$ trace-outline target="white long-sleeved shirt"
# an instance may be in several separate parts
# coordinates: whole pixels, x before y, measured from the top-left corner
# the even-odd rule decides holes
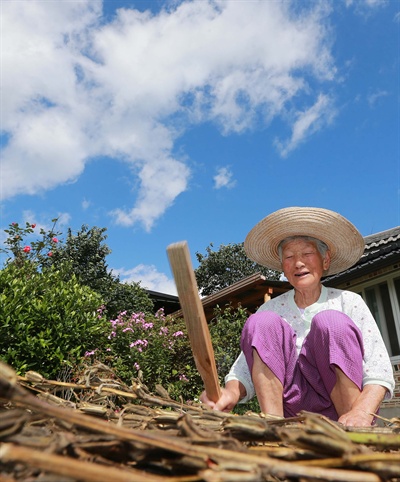
[[[363,370],[363,386],[370,384],[380,385],[388,389],[385,398],[390,399],[393,395],[395,384],[391,362],[380,332],[378,327],[368,307],[360,295],[352,292],[322,286],[321,294],[318,301],[306,308],[304,312],[300,311],[294,300],[294,289],[264,303],[257,311],[263,311],[268,310],[277,313],[293,328],[297,336],[296,345],[298,354],[310,329],[312,318],[318,313],[325,310],[335,310],[340,311],[348,315],[360,330],[362,334],[364,347]],[[240,403],[245,403],[255,396],[255,391],[250,372],[243,352],[241,352],[225,378],[225,383],[230,380],[239,380],[246,389],[246,397],[242,399]]]

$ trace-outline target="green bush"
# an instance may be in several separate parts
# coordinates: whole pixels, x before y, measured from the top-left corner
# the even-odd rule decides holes
[[[114,320],[110,320],[108,329],[104,331],[104,339],[99,346],[87,345],[88,350],[85,354],[86,359],[91,359],[93,363],[99,361],[111,367],[122,381],[129,384],[135,379],[139,378],[154,393],[156,385],[161,385],[167,390],[172,398],[177,399],[181,398],[186,401],[195,399],[201,393],[201,379],[195,367],[183,320],[164,315],[163,310],[159,310],[155,315],[145,314],[143,312],[130,314],[126,312],[120,313]]]
[[[222,308],[217,306],[214,311],[214,317],[209,326],[214,352],[216,363],[221,385],[224,385],[224,379],[236,359],[240,353],[240,339],[243,326],[249,314],[247,310],[239,305],[236,309],[229,304]],[[260,410],[258,402],[256,398],[244,404],[238,404],[233,411],[240,414],[250,411],[259,412]]]
[[[161,310],[155,315],[122,312],[114,320],[110,320],[109,327],[104,333],[104,339],[100,346],[91,346],[85,354],[86,364],[100,361],[113,369],[117,377],[128,385],[135,379],[140,379],[151,391],[155,391],[157,385],[163,386],[174,400],[195,401],[203,390],[203,383],[195,365],[184,321],[167,316]],[[240,352],[240,339],[242,327],[248,315],[246,310],[240,307],[235,309],[228,305],[223,309],[218,307],[215,311],[215,317],[210,326],[210,331],[220,384],[223,385],[225,376]],[[249,410],[258,411],[259,407],[255,399],[248,403],[238,405],[235,409],[235,413],[243,413]]]
[[[105,330],[105,320],[96,312],[102,301],[98,295],[88,288],[79,284],[74,275],[70,275],[66,282],[66,272],[50,268],[38,273],[34,264],[28,261],[22,264],[11,263],[0,271],[0,359],[9,364],[20,374],[28,370],[34,370],[49,378],[55,378],[64,364],[75,364],[84,353],[87,344],[97,344]]]
[[[75,236],[70,230],[65,245],[59,240],[55,227],[57,219],[53,219],[53,228],[47,232],[41,229],[39,239],[28,244],[26,239],[35,234],[36,224],[27,223],[24,228],[13,222],[5,232],[8,236],[5,242],[6,248],[0,250],[9,256],[0,272],[0,358],[22,374],[28,370],[34,370],[49,378],[56,378],[62,368],[67,365],[77,369],[82,359],[99,360],[115,370],[117,376],[129,384],[132,379],[139,378],[154,392],[157,384],[162,385],[174,399],[195,400],[204,388],[196,368],[183,320],[165,316],[161,310],[155,315],[149,314],[154,307],[147,293],[138,283],[125,284],[106,269],[105,256],[110,252],[105,244],[105,229],[83,227]],[[240,334],[247,315],[246,309],[227,307],[215,309],[215,316],[210,327],[220,385],[240,351]],[[234,410],[239,413],[249,410],[258,410],[257,402],[253,401]],[[105,314],[115,319],[106,321]]]
[[[107,308],[108,317],[115,317],[121,310],[153,312],[154,308],[153,303],[145,289],[138,282],[122,283],[108,268],[105,257],[112,252],[105,243],[106,237],[106,228],[93,227],[89,229],[85,224],[75,235],[69,228],[66,242],[62,241],[59,237],[61,233],[54,230],[59,219],[55,218],[52,222],[52,227],[48,231],[28,222],[23,226],[15,222],[11,223],[8,228],[4,230],[6,238],[0,252],[4,254],[4,266],[14,264],[18,267],[23,267],[27,261],[33,263],[38,271],[42,271],[50,267],[65,273],[65,280],[69,280],[72,273],[80,283],[99,294]],[[68,263],[68,270],[63,269]]]
[[[227,305],[223,308],[217,306],[214,311],[214,317],[209,326],[211,336],[214,348],[214,353],[216,361],[218,373],[224,376],[228,373],[230,368],[240,353],[240,339],[243,326],[248,315],[246,310],[242,307],[234,308],[230,305]]]
[[[150,298],[148,293],[145,289],[141,287],[140,282],[121,283],[117,277],[109,288],[108,292],[101,293],[104,299],[104,302],[107,308],[107,315],[110,317],[117,317],[121,311],[126,311],[130,313],[140,312],[149,313],[154,313],[154,303]]]

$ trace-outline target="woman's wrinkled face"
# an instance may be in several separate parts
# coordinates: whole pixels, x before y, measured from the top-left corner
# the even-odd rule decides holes
[[[311,289],[319,286],[322,275],[329,268],[330,262],[330,256],[329,252],[323,257],[317,248],[314,242],[306,241],[302,239],[296,239],[287,242],[282,248],[282,268],[285,275],[291,285],[296,289]]]

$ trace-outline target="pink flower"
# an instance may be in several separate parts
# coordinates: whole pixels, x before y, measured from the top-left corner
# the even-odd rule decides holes
[[[90,351],[86,351],[84,355],[86,357],[94,355],[95,353],[98,349],[97,349]]]
[[[29,246],[25,246],[23,249],[23,250],[25,253],[29,253],[31,249],[31,247]]]
[[[143,350],[141,345],[143,345],[145,349],[146,348],[148,344],[148,341],[146,340],[136,340],[136,341],[130,344],[129,347],[131,348],[136,347],[139,352],[142,352]]]
[[[50,257],[54,254],[51,252],[51,251],[46,255]]]
[[[33,230],[36,226],[36,224],[32,224],[31,227]]]
[[[52,240],[54,243],[58,243],[58,239],[55,237],[53,237]]]

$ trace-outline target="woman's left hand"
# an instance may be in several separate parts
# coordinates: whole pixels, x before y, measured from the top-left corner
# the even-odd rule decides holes
[[[337,420],[345,426],[360,427],[369,427],[373,424],[374,416],[364,410],[355,408],[344,414]]]

